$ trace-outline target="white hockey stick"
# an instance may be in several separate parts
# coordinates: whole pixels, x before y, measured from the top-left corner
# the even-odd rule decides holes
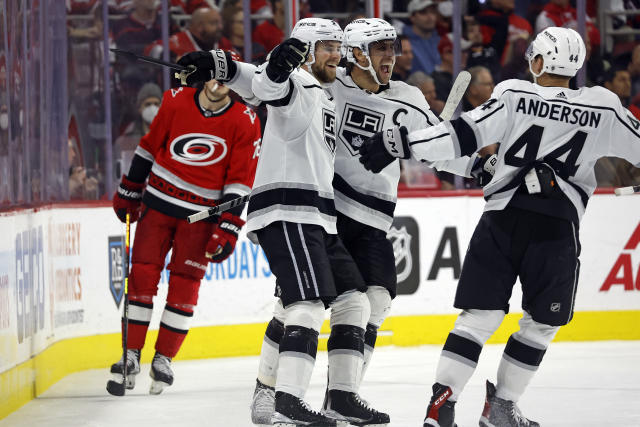
[[[458,75],[452,87],[440,116],[444,120],[450,120],[457,108],[466,91],[471,79],[470,73],[466,71],[461,71]]]
[[[249,193],[247,195],[240,197],[234,199],[200,212],[191,215],[186,218],[189,224],[208,218],[219,213],[227,211],[248,202],[250,198]]]
[[[616,196],[629,195],[637,193],[640,193],[640,185],[634,185],[636,186],[632,186],[617,188],[614,191]]]

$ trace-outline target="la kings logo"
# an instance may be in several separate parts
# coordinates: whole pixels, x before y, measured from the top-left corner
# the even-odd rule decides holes
[[[341,122],[339,136],[350,152],[354,156],[358,154],[359,147],[370,137],[375,133],[381,130],[384,122],[384,114],[373,110],[347,103],[346,103]]]
[[[335,115],[332,111],[323,108],[323,128],[324,140],[331,153],[335,156],[336,142],[336,120]]]
[[[387,238],[392,243],[395,260],[397,280],[397,293],[406,295],[415,293],[419,286],[420,280],[419,230],[417,222],[411,217],[395,217],[392,226],[387,234]]]

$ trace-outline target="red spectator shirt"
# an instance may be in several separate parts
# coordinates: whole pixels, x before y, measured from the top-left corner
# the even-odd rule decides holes
[[[192,34],[188,30],[184,30],[175,34],[170,37],[168,42],[171,55],[174,61],[178,59],[182,56],[190,52],[204,50],[198,44]],[[145,48],[145,55],[160,59],[162,56],[163,48],[163,44],[162,40],[157,40]],[[234,49],[229,40],[223,37],[220,41],[213,46],[213,49],[221,49],[237,54]]]
[[[181,218],[215,205],[224,195],[231,194],[241,196],[249,193],[253,183],[261,143],[260,122],[255,112],[243,104],[233,101],[221,110],[216,112],[202,111],[196,98],[200,92],[193,88],[183,87],[166,91],[160,108],[150,127],[149,133],[142,137],[135,153],[153,163],[143,201],[148,206],[170,216]]]
[[[270,19],[255,27],[252,38],[253,42],[261,44],[267,53],[269,52],[284,40],[284,33]]]
[[[507,40],[503,52],[501,62],[504,65],[506,59],[506,55],[512,42],[520,38],[527,39],[532,35],[533,31],[531,24],[525,19],[511,12],[508,17],[509,23]],[[495,31],[492,27],[486,25],[482,25],[481,30],[483,37],[483,43],[486,47],[490,44]],[[488,9],[481,12],[480,15],[495,16],[501,15],[501,13],[492,9]]]
[[[558,5],[548,3],[537,18],[536,23],[536,27],[540,32],[542,29],[542,23],[545,23],[544,27],[553,26],[577,29],[577,10],[569,5],[564,8]],[[600,46],[600,34],[598,29],[594,24],[592,20],[589,16],[586,16],[586,27],[588,36],[592,46]]]

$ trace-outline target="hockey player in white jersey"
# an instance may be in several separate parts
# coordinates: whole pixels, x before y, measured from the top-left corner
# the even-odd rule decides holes
[[[206,54],[193,54],[182,65],[196,65],[201,73],[210,70],[218,79],[220,72],[228,68],[227,85],[245,96],[254,96],[268,104],[268,115],[254,187],[248,209],[248,230],[256,233],[276,278],[276,295],[280,299],[267,332],[280,345],[262,348],[270,354],[261,361],[255,398],[265,397],[269,408],[259,413],[271,419],[252,418],[254,422],[282,425],[336,425],[335,418],[346,419],[358,425],[387,424],[388,416],[365,406],[356,393],[363,362],[364,332],[370,313],[365,284],[356,265],[336,234],[336,215],[332,184],[336,139],[335,104],[323,86],[332,82],[341,56],[342,29],[332,20],[311,18],[299,21],[292,32],[292,37],[274,49],[268,62],[255,71],[250,91],[241,87],[246,80],[248,64],[230,62],[227,56],[220,54],[214,64]],[[325,306],[330,306],[332,331],[329,340],[337,350],[335,357],[330,357],[332,375],[328,384],[336,399],[333,418],[316,413],[302,400],[309,382],[317,347],[318,334],[323,321]],[[275,413],[272,401],[275,390]]]
[[[449,159],[474,152],[497,141],[500,145],[494,177],[484,189],[486,207],[469,244],[453,305],[463,310],[445,343],[437,369],[433,393],[424,422],[425,426],[454,426],[454,403],[475,369],[483,345],[503,321],[516,277],[522,282],[524,312],[518,331],[510,337],[498,368],[496,387],[488,381],[486,403],[480,419],[480,426],[539,426],[523,416],[516,405],[541,362],[546,350],[559,328],[572,319],[580,263],[579,222],[596,185],[594,163],[602,156],[617,156],[640,168],[640,124],[613,93],[601,87],[569,89],[568,82],[582,66],[585,58],[585,46],[578,33],[570,29],[551,27],[538,34],[525,55],[537,83],[509,79],[497,85],[489,101],[455,120],[412,133],[397,127],[376,135],[365,143],[361,150],[363,163],[369,168],[379,168],[399,157],[433,160]]]

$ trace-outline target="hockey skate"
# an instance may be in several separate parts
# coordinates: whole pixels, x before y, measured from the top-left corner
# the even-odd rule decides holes
[[[496,397],[496,388],[491,382],[486,381],[486,395],[485,404],[482,415],[479,422],[480,427],[540,427],[539,423],[530,420],[524,417],[515,402]]]
[[[150,387],[150,394],[156,395],[161,393],[165,387],[172,385],[174,377],[171,367],[171,358],[165,356],[157,352],[156,351],[151,365],[150,376],[153,380]]]
[[[457,427],[454,421],[455,417],[455,402],[447,400],[453,395],[450,387],[435,382],[432,387],[433,394],[429,404],[423,426],[426,427],[432,426],[439,427]]]
[[[336,421],[329,418],[311,409],[306,402],[288,393],[282,392],[275,392],[275,411],[272,416],[271,421],[274,426],[281,427],[301,426],[320,427],[336,427]]]
[[[141,354],[139,349],[127,349],[127,375],[125,385],[126,389],[130,390],[134,388],[136,375],[140,373],[140,360]],[[113,377],[113,381],[122,385],[123,377],[122,378],[123,371],[123,356],[120,360],[112,365],[110,371]]]
[[[372,427],[377,426],[386,426],[390,421],[389,415],[378,411],[369,407],[366,402],[362,400],[358,394],[339,390],[329,390],[325,397],[324,414],[328,417],[336,420],[338,426],[368,426]]]
[[[264,384],[257,380],[256,381],[256,387],[253,395],[253,399],[251,405],[251,419],[254,424],[263,425],[271,425],[271,418],[275,410],[275,389]]]

